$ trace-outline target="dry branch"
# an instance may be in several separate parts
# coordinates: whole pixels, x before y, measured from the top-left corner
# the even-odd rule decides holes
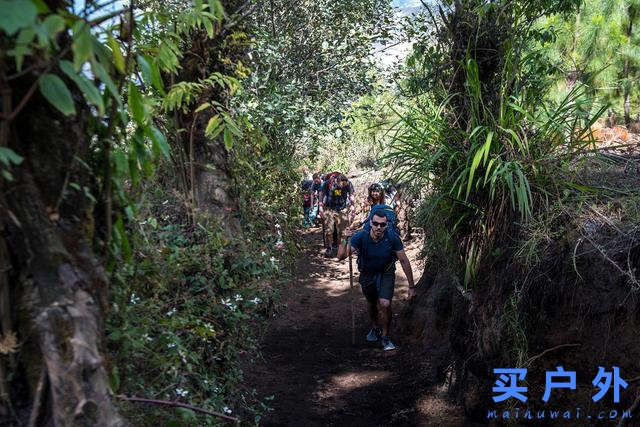
[[[186,408],[191,410],[212,416],[218,417],[226,420],[235,422],[239,424],[239,419],[217,412],[207,410],[203,408],[198,407],[174,401],[169,401],[125,396],[126,395],[117,395],[116,397],[120,399],[133,402],[149,403],[161,405]]]
[[[530,358],[526,361],[525,365],[530,366],[531,363],[541,357],[550,352],[561,348],[568,347],[574,347],[581,346],[581,344],[577,343],[573,343],[571,344],[563,344],[547,349],[541,353]]]

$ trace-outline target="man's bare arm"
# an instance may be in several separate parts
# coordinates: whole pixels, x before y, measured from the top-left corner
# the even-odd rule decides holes
[[[403,250],[395,252],[398,259],[407,278],[410,290],[415,287],[413,274],[412,269],[410,262]]]
[[[350,229],[346,229],[343,233],[342,239],[339,245],[337,255],[338,260],[342,260],[348,257],[350,253],[356,253],[357,249],[351,246],[351,238],[355,232]]]

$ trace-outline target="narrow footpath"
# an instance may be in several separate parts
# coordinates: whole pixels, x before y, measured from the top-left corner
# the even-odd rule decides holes
[[[429,377],[429,357],[413,346],[403,343],[403,338],[392,331],[392,337],[398,347],[396,351],[383,352],[377,344],[367,343],[364,339],[370,325],[366,313],[365,302],[358,285],[355,258],[353,264],[355,274],[353,296],[356,318],[356,345],[351,344],[351,321],[348,260],[339,261],[322,257],[322,238],[318,228],[304,233],[303,240],[305,246],[298,259],[295,277],[289,288],[283,290],[283,308],[271,322],[262,345],[264,361],[247,367],[245,374],[246,383],[256,390],[259,396],[273,396],[270,405],[273,409],[260,424],[268,426],[365,425],[464,425],[462,410],[445,402],[441,396],[443,391],[434,385]],[[407,280],[398,264],[396,287],[393,305],[395,332],[402,316],[402,308],[407,302]],[[416,282],[422,273],[423,266],[415,257],[419,250],[418,244],[407,244],[405,249],[411,260]]]

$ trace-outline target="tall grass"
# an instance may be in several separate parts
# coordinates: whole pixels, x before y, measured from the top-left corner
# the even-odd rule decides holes
[[[485,101],[476,60],[467,58],[463,65],[466,79],[464,92],[452,94],[439,104],[430,96],[423,96],[401,112],[395,109],[398,119],[393,128],[393,144],[385,158],[400,179],[420,184],[430,189],[433,208],[444,220],[444,224],[460,250],[461,261],[465,264],[465,286],[471,284],[483,261],[492,251],[496,237],[518,222],[522,223],[530,220],[540,205],[560,196],[565,189],[579,189],[571,175],[569,165],[577,157],[595,149],[590,127],[605,110],[605,106],[589,116],[591,104],[583,87],[576,86],[563,97],[559,103],[552,104],[544,92],[536,91],[519,81],[518,71],[507,55],[502,72],[498,103]],[[466,111],[460,112],[461,101],[467,106]],[[461,121],[460,114],[469,115]],[[467,123],[463,129],[459,123]]]

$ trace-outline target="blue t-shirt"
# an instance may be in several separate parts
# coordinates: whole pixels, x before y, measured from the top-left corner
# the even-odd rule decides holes
[[[394,233],[385,230],[382,239],[376,242],[371,237],[368,232],[361,230],[354,235],[351,239],[351,247],[357,251],[359,260],[358,265],[361,272],[384,272],[391,264],[395,264],[396,258],[395,252],[403,250],[403,244],[399,237]]]
[[[314,196],[314,206],[319,204],[318,203],[319,197],[322,191],[322,183],[316,183],[314,182],[311,187],[311,190]]]

